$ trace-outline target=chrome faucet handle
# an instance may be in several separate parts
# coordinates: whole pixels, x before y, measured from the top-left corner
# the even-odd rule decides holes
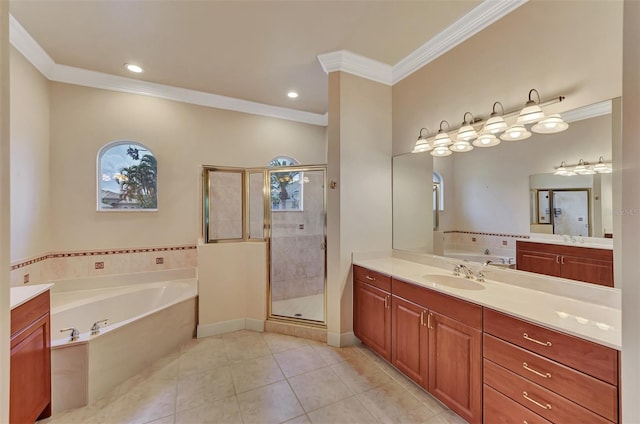
[[[70,331],[70,340],[68,341],[76,341],[79,337],[80,334],[77,328],[73,327],[68,327],[70,328],[65,328],[60,330],[60,332]]]
[[[101,325],[106,326],[108,325],[108,319],[104,319],[94,322],[91,328],[91,335],[95,335],[99,333],[101,328],[99,324],[103,324]]]
[[[474,278],[474,274],[472,270],[470,268],[463,264],[460,264],[459,267],[465,274],[465,278],[469,279],[473,279]]]
[[[459,265],[455,265],[453,271],[453,275],[456,276],[460,276],[460,267]]]
[[[485,278],[484,274],[482,270],[481,270],[477,272],[476,277],[476,281],[479,282],[485,282]]]

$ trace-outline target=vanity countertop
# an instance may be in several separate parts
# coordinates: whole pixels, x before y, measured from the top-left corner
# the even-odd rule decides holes
[[[11,310],[19,306],[36,297],[42,293],[50,289],[54,284],[40,284],[36,285],[31,285],[15,287],[11,287],[10,292],[10,306]]]
[[[434,283],[425,278],[425,274],[452,275],[452,270],[388,256],[377,258],[354,258],[353,263],[360,266],[464,300],[569,334],[621,351],[621,310],[613,307],[601,305],[570,297],[527,288],[512,284],[498,282],[487,279],[481,290],[462,289]]]

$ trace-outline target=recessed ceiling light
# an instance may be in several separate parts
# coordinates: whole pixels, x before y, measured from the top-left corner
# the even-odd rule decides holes
[[[142,73],[143,71],[143,70],[140,66],[133,64],[128,64],[128,63],[124,65],[126,69],[130,71],[131,72],[138,73]]]
[[[291,92],[288,92],[287,96],[290,98],[294,99],[298,97],[298,93],[294,91],[289,91]]]

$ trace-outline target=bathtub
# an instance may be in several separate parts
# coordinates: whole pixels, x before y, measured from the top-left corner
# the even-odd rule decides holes
[[[53,413],[86,405],[103,396],[116,386],[138,373],[159,359],[177,350],[180,345],[193,337],[196,328],[197,282],[194,269],[189,269],[106,277],[89,278],[78,280],[56,281],[51,291],[52,402]],[[61,328],[76,327],[80,333],[78,340],[70,341],[69,332],[60,333]],[[107,319],[108,325],[102,325],[98,334],[91,335],[91,328],[94,322]]]
[[[451,258],[458,259],[462,261],[466,261],[478,263],[483,263],[487,261],[492,261],[489,265],[493,266],[509,268],[515,268],[515,256],[508,257],[510,256],[487,255],[479,253],[454,251],[452,252],[445,252],[444,256]]]

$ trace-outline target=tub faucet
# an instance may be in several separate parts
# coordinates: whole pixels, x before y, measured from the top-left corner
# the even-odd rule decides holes
[[[108,325],[108,319],[103,319],[95,322],[94,323],[91,328],[91,335],[95,335],[100,333],[100,328],[101,328],[99,324],[103,324],[101,325],[106,326]]]
[[[484,251],[485,256],[486,255],[489,255],[490,253],[490,251],[487,247]]]
[[[60,330],[60,332],[70,331],[70,340],[68,341],[76,341],[79,337],[80,334],[77,328],[73,327],[68,327],[70,328],[65,328]]]
[[[477,272],[476,276],[476,280],[479,282],[485,282],[485,281],[484,269],[493,261],[489,260],[486,260],[482,265],[481,269]]]

